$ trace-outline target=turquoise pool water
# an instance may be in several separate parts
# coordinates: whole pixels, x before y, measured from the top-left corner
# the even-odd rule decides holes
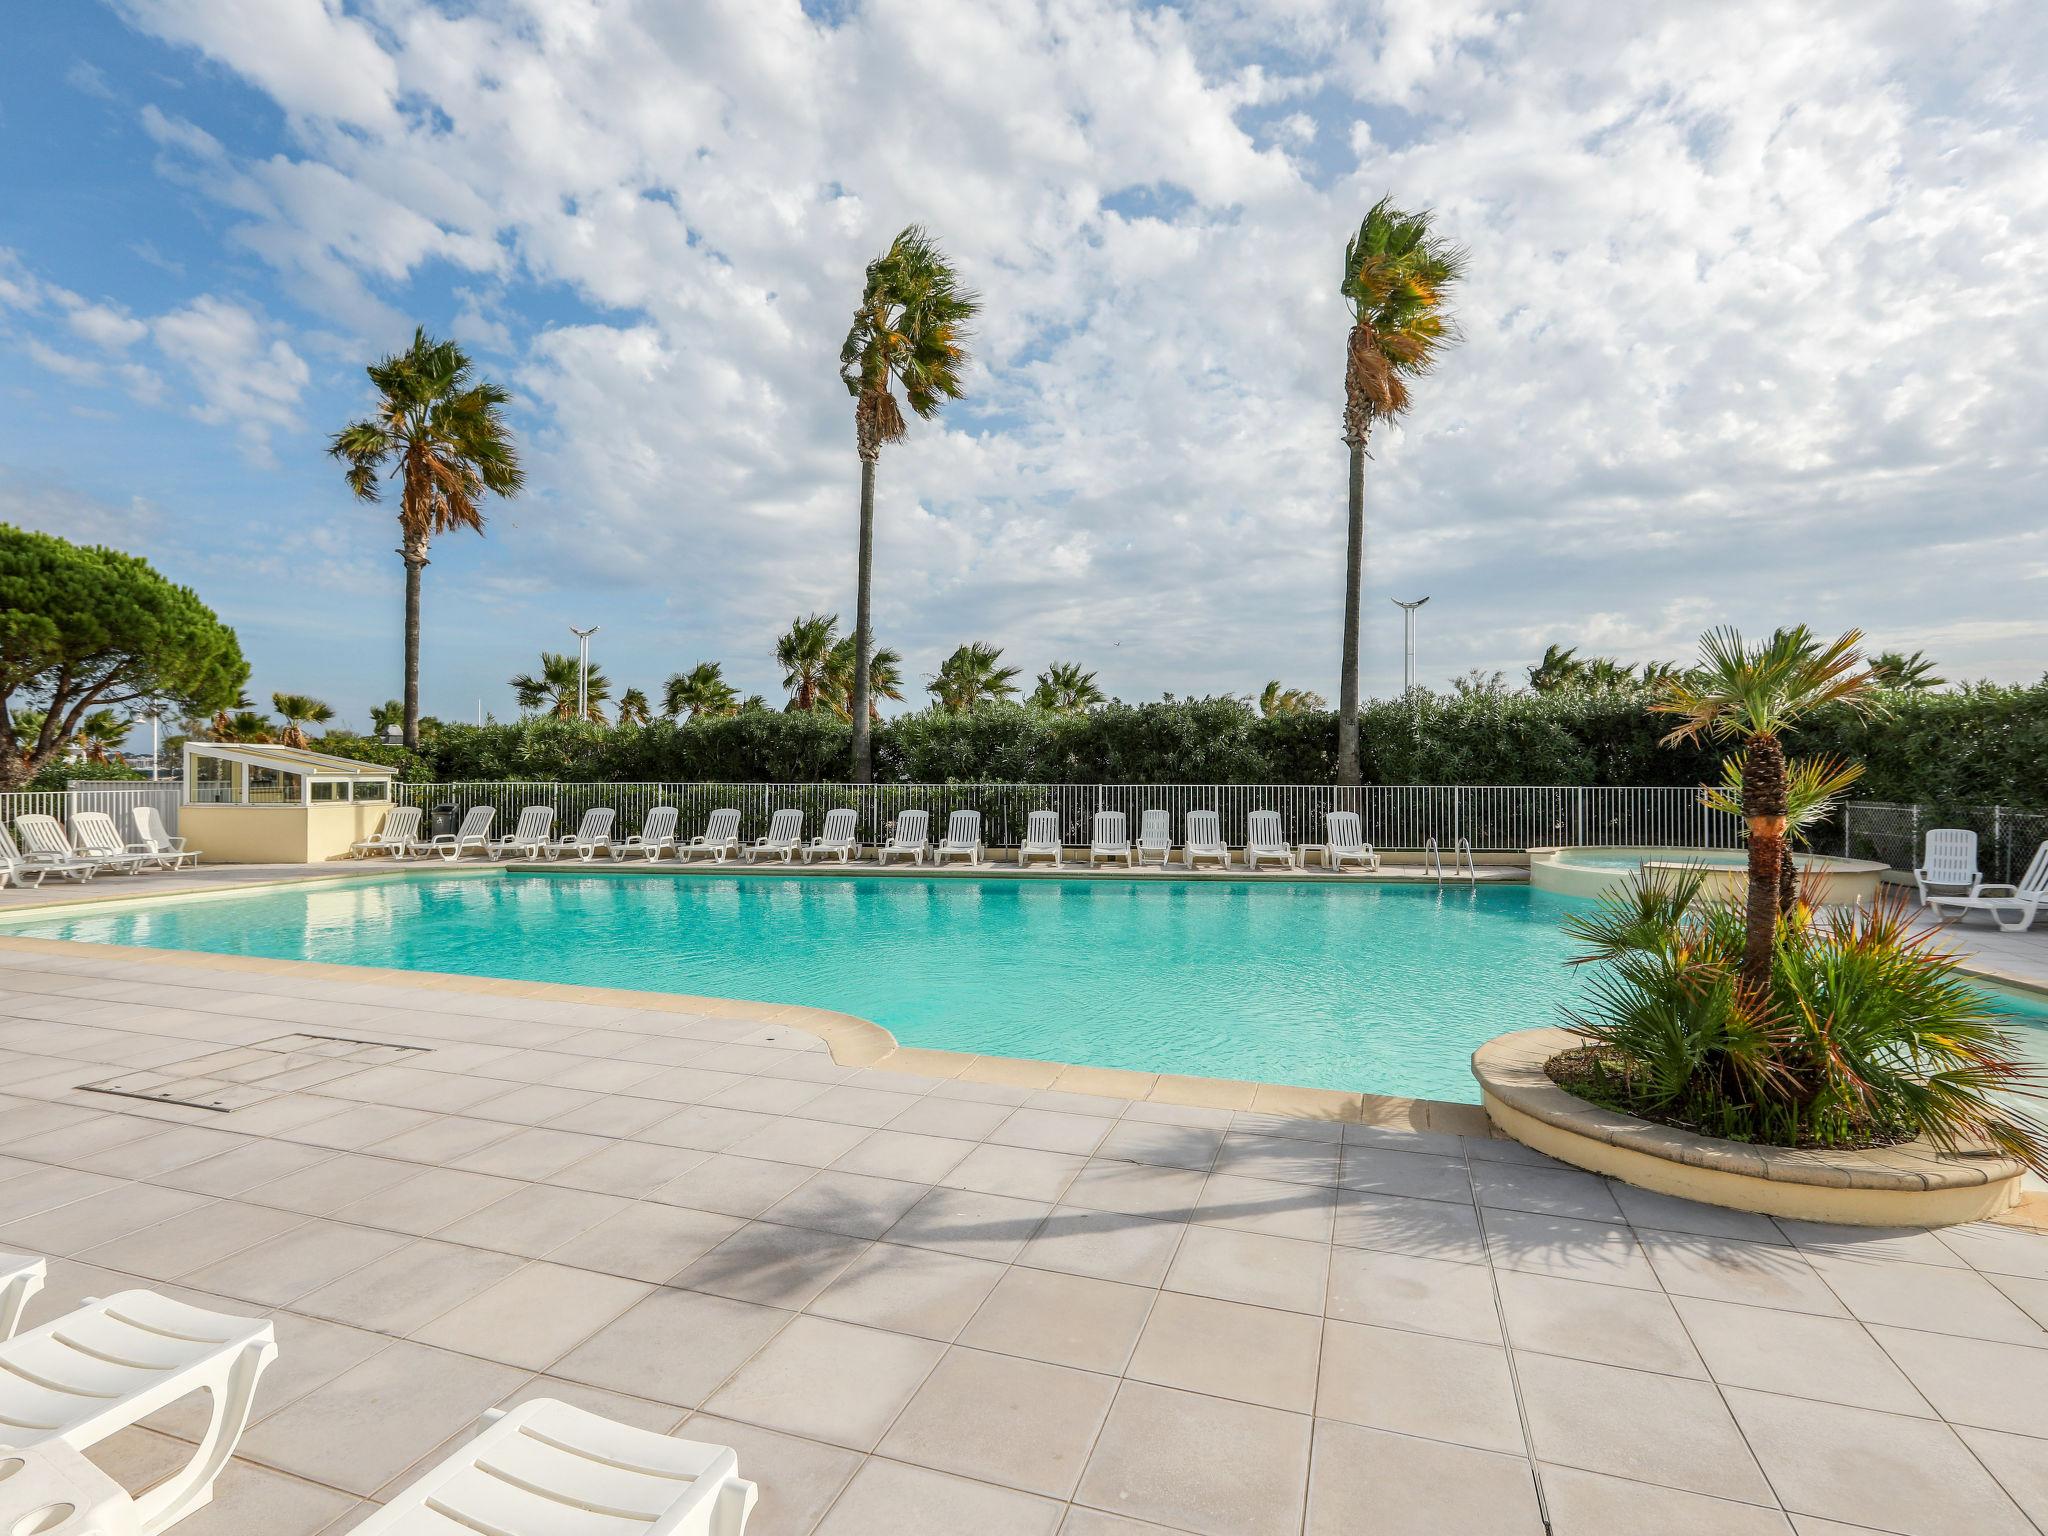
[[[90,941],[819,1005],[874,1020],[907,1044],[1128,1068],[1474,1101],[1469,1052],[1504,1030],[1552,1022],[1580,990],[1559,920],[1584,902],[1520,886],[1465,887],[1181,881],[786,879],[707,875],[588,876],[565,871],[488,877],[387,877],[230,895],[141,901],[5,923],[0,931]]]

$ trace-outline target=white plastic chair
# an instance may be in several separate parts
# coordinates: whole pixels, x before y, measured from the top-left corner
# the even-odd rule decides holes
[[[842,807],[828,810],[821,833],[802,848],[802,861],[807,864],[815,857],[835,856],[845,864],[858,849],[857,826],[858,813],[855,809]]]
[[[1186,813],[1184,821],[1183,857],[1185,867],[1193,871],[1201,861],[1212,862],[1226,870],[1230,864],[1230,852],[1221,835],[1219,813],[1213,810],[1197,810]]]
[[[140,1532],[152,1536],[204,1505],[247,1424],[259,1379],[277,1352],[271,1321],[210,1312],[142,1289],[87,1303],[65,1317],[0,1344],[0,1441],[21,1449],[55,1439],[80,1453],[195,1391],[205,1390],[211,1399],[211,1420],[187,1466],[133,1499]]]
[[[1296,867],[1295,851],[1287,839],[1280,813],[1272,810],[1254,810],[1248,813],[1245,861],[1248,868],[1256,871],[1262,861],[1278,860],[1290,868]]]
[[[95,811],[79,811],[72,814],[72,844],[79,856],[99,859],[107,867],[133,873],[164,866],[152,850],[124,843],[118,828],[108,813]]]
[[[384,853],[403,858],[418,841],[422,812],[419,807],[395,807],[387,811],[377,831],[369,836],[352,844],[350,850],[352,856],[360,858]]]
[[[773,856],[785,863],[792,862],[801,844],[803,813],[800,809],[787,808],[774,811],[768,832],[744,848],[746,860],[750,865],[757,856]]]
[[[522,809],[514,830],[510,836],[485,843],[484,850],[493,862],[508,856],[532,858],[540,858],[548,849],[556,812],[552,805],[533,805]]]
[[[922,809],[912,809],[897,813],[889,839],[877,849],[878,862],[885,865],[895,856],[905,856],[922,866],[928,845],[929,811]]]
[[[1062,866],[1064,853],[1058,812],[1051,810],[1038,810],[1029,813],[1024,837],[1018,848],[1017,865],[1025,868],[1033,858],[1047,858],[1056,868]]]
[[[1981,888],[1981,872],[1978,860],[1978,837],[1975,831],[1963,829],[1931,829],[1926,835],[1922,863],[1912,871],[1922,905],[1930,902],[1931,887],[1959,888],[1964,898],[1977,897]]]
[[[935,849],[934,865],[941,865],[951,858],[965,858],[970,864],[978,865],[984,862],[986,851],[982,838],[982,818],[979,810],[957,810],[950,815],[944,836]]]
[[[449,862],[458,861],[470,848],[489,856],[492,845],[489,833],[497,812],[493,806],[482,805],[469,808],[455,833],[438,835],[423,841],[416,839],[407,846],[407,852],[437,853]]]
[[[1361,819],[1359,813],[1347,811],[1326,812],[1326,842],[1322,846],[1325,868],[1340,872],[1347,862],[1356,862],[1362,870],[1376,870],[1380,864],[1375,848],[1363,839]],[[1305,864],[1308,849],[1305,845],[1301,854]]]
[[[615,862],[637,854],[652,862],[659,859],[664,848],[673,851],[676,846],[675,832],[679,814],[675,807],[663,805],[651,808],[639,831],[611,844],[610,851]]]
[[[704,833],[678,844],[677,854],[680,861],[687,863],[692,856],[699,853],[709,853],[716,863],[739,853],[740,810],[733,808],[719,808],[711,813]]]
[[[554,1400],[539,1398],[484,1416],[483,1428],[353,1530],[360,1536],[741,1536],[759,1491],[738,1476],[735,1450],[633,1427]]]
[[[1148,854],[1157,853],[1162,869],[1170,862],[1172,846],[1171,812],[1161,809],[1146,809],[1141,816],[1140,830],[1135,849],[1135,862],[1142,867]]]
[[[611,849],[611,828],[616,818],[616,809],[606,807],[587,809],[575,832],[566,834],[545,845],[546,856],[551,862],[564,853],[574,852],[585,862],[590,861],[601,846],[608,853]]]
[[[1089,864],[1092,869],[1100,860],[1121,858],[1128,867],[1134,867],[1133,848],[1128,836],[1127,818],[1122,811],[1104,810],[1096,813],[1092,819]]]
[[[89,878],[92,873],[109,869],[134,874],[146,860],[144,855],[87,853],[75,848],[61,825],[50,815],[39,813],[24,813],[16,817],[15,828],[22,841],[27,860],[74,878]]]
[[[0,1342],[14,1336],[27,1303],[43,1286],[47,1278],[47,1262],[44,1258],[0,1253]],[[7,1430],[0,1426],[0,1441],[5,1441]]]
[[[201,856],[198,851],[189,849],[185,837],[168,834],[159,812],[152,805],[131,806],[131,819],[136,835],[136,841],[132,846],[149,853],[164,868],[175,869],[198,864]]]
[[[52,862],[41,862],[29,859],[21,852],[8,832],[4,823],[0,821],[0,886],[11,880],[17,886],[32,885],[39,889],[46,875],[62,867]],[[98,867],[79,861],[79,878],[89,880]]]
[[[2017,932],[2029,929],[2044,907],[2048,907],[2048,841],[2044,841],[2037,849],[2020,881],[2016,883],[1987,883],[1974,886],[1971,894],[1964,896],[1933,896],[1927,903],[1940,913],[1961,918],[1972,912],[1983,912],[1992,917],[2002,931]]]

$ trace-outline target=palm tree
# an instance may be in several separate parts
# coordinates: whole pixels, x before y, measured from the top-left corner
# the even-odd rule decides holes
[[[1364,467],[1371,430],[1377,422],[1397,418],[1410,404],[1407,381],[1431,370],[1442,348],[1455,339],[1445,306],[1449,290],[1464,273],[1465,253],[1431,232],[1431,212],[1403,212],[1384,197],[1369,210],[1346,249],[1341,292],[1354,318],[1347,341],[1343,437],[1349,451],[1349,474],[1345,604],[1339,706],[1338,782],[1350,786],[1360,783],[1358,728],[1360,625],[1364,555]]]
[[[115,709],[108,708],[91,711],[81,719],[73,740],[86,761],[97,764],[109,763],[125,742],[133,721]]]
[[[1258,707],[1262,717],[1273,718],[1320,710],[1325,707],[1326,702],[1321,696],[1307,690],[1285,689],[1276,678],[1266,684],[1258,700]]]
[[[510,395],[491,382],[472,379],[472,362],[457,344],[433,340],[419,327],[409,348],[368,366],[366,371],[379,396],[374,416],[348,424],[332,437],[329,452],[347,463],[346,481],[360,500],[379,501],[378,479],[387,464],[402,478],[398,521],[406,573],[403,742],[410,749],[419,743],[420,586],[432,536],[462,528],[483,532],[482,497],[486,492],[509,498],[521,489],[523,473],[501,411]]]
[[[1901,691],[1928,691],[1943,686],[1947,680],[1935,674],[1935,662],[1917,650],[1910,653],[1891,651],[1881,653],[1868,664],[1874,686]]]
[[[1702,639],[1700,666],[1664,685],[1651,711],[1678,717],[1681,722],[1663,738],[1666,745],[1701,739],[1741,743],[1740,803],[1748,828],[1746,931],[1739,989],[1759,1006],[1770,986],[1788,828],[1788,777],[1781,736],[1803,717],[1824,704],[1841,703],[1859,711],[1872,709],[1869,672],[1861,669],[1860,631],[1851,630],[1824,647],[1805,626],[1794,626],[1751,649],[1731,627],[1711,631]]]
[[[839,375],[855,402],[856,440],[861,469],[854,666],[849,710],[853,721],[852,774],[856,783],[872,780],[870,729],[872,673],[871,597],[875,480],[881,446],[905,438],[908,427],[890,387],[898,380],[912,409],[921,419],[933,419],[947,400],[961,398],[968,323],[980,308],[978,296],[961,285],[950,263],[922,228],[913,224],[900,231],[886,253],[867,264],[863,295],[840,352]]]
[[[971,642],[960,645],[946,660],[928,684],[928,689],[950,713],[970,711],[981,703],[1014,697],[1016,690],[1013,681],[1020,669],[1000,666],[1001,649],[984,643]]]
[[[1084,670],[1079,663],[1054,662],[1038,675],[1035,688],[1028,701],[1032,706],[1060,713],[1080,713],[1103,703],[1107,698],[1096,682],[1096,673]]]
[[[827,662],[823,695],[834,712],[844,719],[851,720],[856,666],[855,636],[847,635],[836,639]],[[880,647],[870,650],[868,715],[870,726],[880,718],[879,700],[902,700],[902,657],[894,648]]]
[[[233,714],[223,711],[216,714],[211,725],[211,738],[218,742],[261,744],[273,742],[275,738],[272,721],[260,712],[252,709],[238,709]]]
[[[616,723],[620,726],[646,726],[650,720],[650,708],[647,695],[637,687],[630,687],[621,694],[617,708]]]
[[[1847,792],[1864,774],[1864,765],[1837,756],[1788,759],[1786,766],[1786,833],[1788,845],[1808,846],[1811,832],[1830,817]],[[1723,760],[1721,783],[1704,788],[1703,801],[1711,809],[1742,818],[1742,761],[1732,756]],[[1788,854],[1780,864],[1779,911],[1790,912],[1798,894],[1797,860]]]
[[[784,670],[783,684],[790,694],[788,709],[800,711],[808,710],[830,696],[832,659],[837,640],[837,616],[814,613],[794,620],[789,630],[777,639],[775,661]]]
[[[538,674],[517,674],[508,680],[522,711],[537,712],[566,720],[576,719],[580,663],[579,657],[563,653],[544,652],[541,656],[541,668]],[[592,665],[584,680],[587,720],[599,724],[606,723],[602,705],[610,696],[610,684],[599,666]]]
[[[370,719],[373,734],[381,736],[384,731],[393,725],[403,726],[405,712],[403,702],[394,699],[379,705],[371,706]]]
[[[682,714],[693,721],[699,718],[731,715],[737,712],[739,693],[723,678],[721,665],[716,662],[699,662],[687,673],[672,674],[664,686],[663,713],[672,718]]]
[[[311,696],[280,692],[273,692],[272,706],[285,722],[279,737],[280,744],[303,749],[309,745],[303,726],[308,723],[323,724],[335,718],[333,708]]]
[[[1537,694],[1546,694],[1561,691],[1578,683],[1584,678],[1587,664],[1577,658],[1575,648],[1549,644],[1541,660],[1527,670],[1529,686]]]

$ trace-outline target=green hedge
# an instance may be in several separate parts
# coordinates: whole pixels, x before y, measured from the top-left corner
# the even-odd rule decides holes
[[[1334,777],[1336,722],[1329,711],[1269,720],[1235,698],[1107,705],[1084,715],[1057,715],[1013,705],[989,706],[961,716],[931,710],[888,720],[875,733],[876,778],[886,782],[1326,783]],[[1647,712],[1639,694],[1597,693],[1439,695],[1370,702],[1362,719],[1363,769],[1368,782],[1406,784],[1650,785],[1698,783],[1715,776],[1718,749],[1659,745],[1667,723]],[[802,782],[845,778],[851,727],[824,712],[793,714],[758,710],[719,720],[616,730],[554,719],[486,726],[443,725],[406,766],[408,779],[482,780]],[[2048,799],[2048,681],[2030,686],[1977,685],[1955,691],[1889,695],[1887,715],[1871,722],[1837,710],[1817,716],[1790,740],[1794,753],[1839,752],[1866,762],[1863,798],[2034,806]],[[396,750],[365,742],[349,749],[367,756]]]

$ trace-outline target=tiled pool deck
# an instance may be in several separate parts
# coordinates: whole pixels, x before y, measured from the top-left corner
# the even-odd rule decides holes
[[[2048,1236],[2000,1224],[1929,1233],[1813,1229],[1647,1196],[1487,1137],[1044,1088],[1001,1066],[844,1067],[785,1010],[737,1004],[703,1010],[633,995],[0,939],[0,1249],[50,1254],[53,1279],[27,1321],[134,1284],[278,1321],[281,1355],[215,1505],[176,1527],[181,1536],[341,1533],[491,1406],[540,1393],[734,1447],[762,1490],[755,1536],[924,1533],[1536,1536],[1544,1506],[1558,1536],[2036,1532],[2048,1517]],[[78,1083],[176,1064],[303,1030],[429,1047],[409,1064],[366,1066],[225,1115],[82,1093]],[[101,1460],[134,1487],[181,1459],[198,1419],[175,1409],[106,1445]]]

